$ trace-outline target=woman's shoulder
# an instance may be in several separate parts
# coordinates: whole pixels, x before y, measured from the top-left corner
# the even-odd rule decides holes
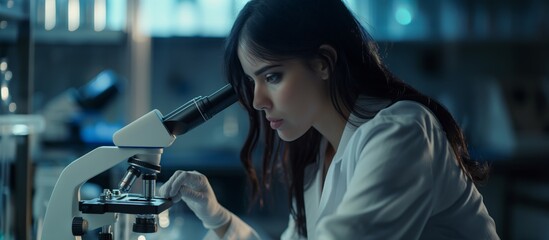
[[[344,165],[346,169],[354,169],[358,166],[366,166],[373,167],[385,173],[396,175],[403,174],[403,166],[407,167],[412,166],[419,167],[422,171],[405,172],[412,174],[424,174],[428,177],[433,161],[433,157],[436,151],[440,149],[439,147],[434,148],[437,139],[442,139],[443,135],[439,128],[435,116],[430,110],[419,103],[412,101],[400,101],[392,104],[379,111],[373,118],[361,125],[357,129],[350,138],[343,159]]]
[[[434,114],[426,107],[420,103],[413,101],[403,100],[387,105],[380,110],[370,119],[363,122],[356,127],[348,127],[344,133],[339,146],[345,148],[344,152],[351,154],[357,158],[360,153],[365,149],[367,145],[377,144],[381,144],[387,149],[390,144],[397,148],[410,146],[412,142],[416,143],[423,142],[433,142],[434,138],[438,139],[445,135],[442,128]]]
[[[408,100],[402,100],[394,103],[381,110],[369,121],[361,127],[368,128],[368,125],[389,124],[394,124],[406,127],[415,127],[420,126],[423,128],[433,129],[431,128],[441,129],[440,124],[433,112],[428,108],[419,102]]]
[[[364,145],[374,139],[380,140],[382,138],[400,139],[407,135],[412,133],[422,135],[429,138],[435,135],[444,134],[443,129],[434,114],[425,106],[415,101],[403,100],[389,105],[382,109],[371,119],[361,124],[352,135],[349,143],[360,148],[360,145]]]

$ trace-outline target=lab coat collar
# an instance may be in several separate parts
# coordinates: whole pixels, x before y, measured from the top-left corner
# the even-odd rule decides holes
[[[330,165],[338,163],[342,158],[345,149],[350,139],[358,128],[363,124],[369,121],[369,120],[375,116],[373,115],[368,118],[361,118],[356,115],[351,113],[345,127],[339,143],[338,148],[336,152]],[[367,96],[361,96],[356,100],[355,108],[359,107],[366,110],[373,112],[377,112],[382,109],[390,105],[391,101]]]
[[[340,179],[340,165],[343,159],[344,153],[350,140],[358,128],[363,124],[367,122],[374,117],[373,115],[368,118],[361,118],[353,114],[351,114],[345,127],[336,153],[329,167],[323,186],[321,191],[322,171],[320,167],[324,161],[324,154],[328,145],[326,139],[322,139],[321,150],[317,163],[309,169],[315,172],[315,179],[310,187],[307,194],[306,199],[314,202],[308,202],[310,209],[306,209],[307,215],[312,220],[308,221],[312,226],[308,226],[308,229],[314,229],[311,227],[317,224],[318,220],[328,212],[334,211],[334,209],[327,209],[335,207],[330,202],[337,201],[346,190],[345,182],[341,181],[334,182],[332,179]],[[376,112],[390,105],[390,101],[365,96],[358,99],[356,104],[365,109],[372,112]]]

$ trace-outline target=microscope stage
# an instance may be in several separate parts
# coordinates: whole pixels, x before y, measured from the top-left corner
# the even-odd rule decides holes
[[[87,200],[81,200],[79,203],[79,209],[82,213],[93,214],[103,214],[108,212],[134,214],[158,214],[171,207],[174,204],[171,200],[163,198],[157,198],[147,199],[140,195],[135,195],[125,194],[116,198],[106,200],[98,198]]]

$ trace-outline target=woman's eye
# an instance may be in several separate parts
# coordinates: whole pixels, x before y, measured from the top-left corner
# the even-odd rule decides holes
[[[265,78],[268,83],[277,83],[281,81],[282,75],[283,74],[277,73],[270,73],[266,75]]]

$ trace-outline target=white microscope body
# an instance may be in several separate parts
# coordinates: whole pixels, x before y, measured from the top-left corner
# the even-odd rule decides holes
[[[97,148],[69,164],[62,172],[53,190],[45,216],[42,235],[42,240],[82,239],[80,236],[74,236],[72,228],[74,217],[82,217],[87,223],[87,229],[94,229],[114,223],[118,214],[110,212],[102,214],[82,214],[79,210],[80,195],[79,191],[82,184],[97,175],[134,156],[152,156],[145,159],[152,165],[159,165],[160,157],[164,148],[170,146],[176,137],[171,135],[163,125],[161,113],[157,110],[153,110],[120,130],[113,135],[113,141],[116,146],[109,147],[105,146]]]
[[[157,226],[155,220],[156,215],[169,208],[172,204],[172,200],[155,197],[156,174],[160,172],[160,161],[163,148],[168,147],[173,143],[177,135],[181,135],[208,120],[216,114],[236,102],[237,98],[233,86],[227,85],[208,96],[195,98],[163,117],[159,110],[153,110],[115,133],[113,137],[114,146],[97,148],[69,164],[62,172],[53,190],[45,216],[41,240],[59,240],[80,239],[87,231],[102,227],[102,231],[99,235],[100,239],[113,239],[110,227],[117,219],[117,213],[136,214],[136,220],[133,226],[133,231],[144,233],[156,232]],[[107,190],[97,199],[81,201],[79,190],[84,183],[93,177],[115,166],[126,159],[130,166],[120,184],[119,189]],[[143,182],[143,195],[127,194],[136,178],[141,175]]]

